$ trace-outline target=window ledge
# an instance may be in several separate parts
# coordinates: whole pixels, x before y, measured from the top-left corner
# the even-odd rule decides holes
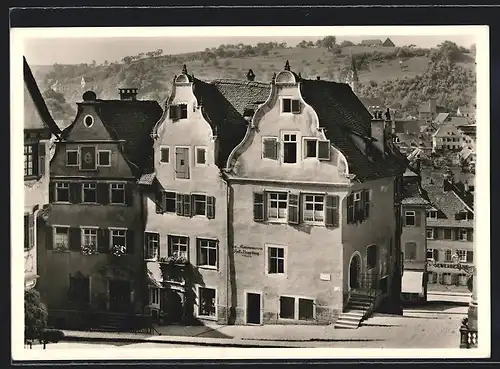
[[[102,205],[102,204],[95,202],[82,202],[79,204],[86,205]]]
[[[267,276],[274,278],[280,278],[287,279],[287,275],[286,274],[278,273],[266,273],[266,277]]]
[[[71,253],[71,250],[67,249],[69,250],[64,250],[65,249],[61,250],[52,250],[53,253]]]
[[[158,258],[144,258],[144,261],[151,262],[158,262]]]
[[[24,180],[26,181],[31,180],[38,180],[42,178],[42,176],[38,175],[33,175],[31,176],[24,176]]]
[[[53,204],[60,204],[67,205],[74,204],[68,201],[54,201]]]
[[[125,206],[128,204],[122,203],[110,203],[107,205],[116,206]]]
[[[200,269],[209,270],[218,271],[218,267],[214,266],[206,265],[198,265],[197,267]]]
[[[267,223],[270,224],[286,224],[289,222],[286,220],[269,220],[268,218]]]
[[[217,321],[217,317],[215,316],[210,316],[200,315],[195,316],[199,319],[214,321]]]

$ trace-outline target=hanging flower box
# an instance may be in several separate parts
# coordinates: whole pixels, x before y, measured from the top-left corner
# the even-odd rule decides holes
[[[125,255],[126,251],[126,247],[123,245],[113,245],[111,249],[111,254],[115,256],[121,256]]]
[[[82,245],[81,247],[81,251],[82,255],[94,255],[98,253],[95,244],[92,244],[88,245]]]
[[[174,255],[167,258],[161,258],[161,262],[166,264],[178,266],[186,266],[189,262],[187,258],[185,256],[181,255]]]

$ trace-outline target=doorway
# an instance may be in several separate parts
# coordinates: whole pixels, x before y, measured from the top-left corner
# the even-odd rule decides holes
[[[246,293],[246,324],[261,324],[261,294],[257,293]]]
[[[119,280],[109,280],[109,310],[116,312],[128,312],[131,307],[131,287],[129,281]]]
[[[359,289],[360,285],[359,281],[360,279],[361,262],[360,257],[358,254],[354,254],[352,258],[350,263],[349,274],[349,288],[352,290]]]

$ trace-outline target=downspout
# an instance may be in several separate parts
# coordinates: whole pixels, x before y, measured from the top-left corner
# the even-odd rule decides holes
[[[230,229],[231,225],[230,214],[231,198],[230,193],[230,189],[226,174],[221,170],[221,178],[225,185],[226,189],[226,250],[226,276],[225,280],[226,284],[226,311],[227,317],[226,324],[232,324],[232,303],[231,282],[232,284],[231,275],[231,266],[230,249],[232,253],[232,247],[230,247],[230,243],[232,243],[232,237],[230,237]]]

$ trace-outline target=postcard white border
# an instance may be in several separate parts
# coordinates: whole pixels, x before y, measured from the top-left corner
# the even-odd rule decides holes
[[[490,267],[489,150],[489,31],[488,26],[415,26],[299,27],[133,27],[113,28],[51,28],[11,29],[10,39],[11,93],[11,193],[12,202],[11,211],[12,242],[11,247],[11,287],[12,309],[11,326],[12,332],[12,359],[18,360],[162,359],[272,359],[383,358],[476,358],[489,357],[491,351],[490,276]],[[24,349],[23,340],[24,325],[23,318],[23,259],[22,248],[15,246],[23,243],[22,221],[23,209],[18,203],[24,195],[21,191],[23,132],[23,82],[22,59],[25,40],[41,38],[68,38],[135,37],[216,37],[227,36],[229,28],[232,36],[250,37],[269,36],[316,36],[381,35],[392,36],[396,35],[415,36],[472,35],[476,38],[477,86],[477,141],[476,194],[476,221],[475,242],[482,247],[477,251],[478,301],[479,348],[475,349],[459,349],[459,327],[457,323],[457,349],[397,349],[305,348],[208,348],[200,347],[195,350],[189,348],[161,349],[129,349],[125,346],[110,350],[97,349],[29,350]]]

